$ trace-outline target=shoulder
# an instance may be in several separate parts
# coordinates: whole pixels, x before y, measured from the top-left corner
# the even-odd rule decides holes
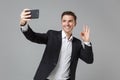
[[[50,32],[57,33],[61,31],[53,30],[48,30],[48,32]]]
[[[60,31],[52,30],[48,30],[47,34],[57,35],[58,34],[62,32]]]
[[[81,40],[75,37],[73,37],[73,42],[79,43],[83,42]]]

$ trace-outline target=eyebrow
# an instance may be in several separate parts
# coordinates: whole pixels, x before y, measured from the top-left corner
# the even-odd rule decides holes
[[[74,21],[72,18],[71,20],[67,20],[70,21]],[[67,21],[63,19],[62,19],[62,21]]]

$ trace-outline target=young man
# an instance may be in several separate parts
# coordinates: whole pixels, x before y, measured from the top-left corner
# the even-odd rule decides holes
[[[93,63],[93,54],[92,47],[90,41],[90,30],[87,25],[84,25],[83,31],[80,34],[80,35],[82,39],[84,44],[84,48],[83,48],[81,40],[77,39],[78,38],[73,37],[72,32],[77,23],[76,21],[77,19],[76,15],[72,12],[70,11],[66,11],[62,13],[61,18],[62,30],[60,31],[50,30],[46,33],[37,33],[32,30],[28,24],[26,27],[27,22],[32,19],[29,18],[31,17],[29,9],[24,9],[21,14],[20,24],[21,28],[22,31],[26,38],[31,41],[37,43],[42,44],[46,44],[46,46],[42,59],[35,76],[34,79],[35,80],[75,80],[75,74],[78,61],[79,58],[86,62],[87,63]]]

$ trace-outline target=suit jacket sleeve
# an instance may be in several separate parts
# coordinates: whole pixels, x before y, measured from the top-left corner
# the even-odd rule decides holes
[[[89,64],[93,63],[93,56],[92,45],[90,46],[85,45],[84,49],[83,46],[80,52],[80,58],[84,61]]]
[[[46,33],[37,33],[32,30],[28,24],[28,30],[26,31],[22,31],[26,38],[31,41],[36,43],[43,44],[47,44],[48,38],[48,34]]]

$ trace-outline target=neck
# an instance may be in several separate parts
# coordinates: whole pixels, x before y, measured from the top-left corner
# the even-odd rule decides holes
[[[72,32],[67,33],[66,31],[65,33],[68,39],[71,37],[72,33]]]

